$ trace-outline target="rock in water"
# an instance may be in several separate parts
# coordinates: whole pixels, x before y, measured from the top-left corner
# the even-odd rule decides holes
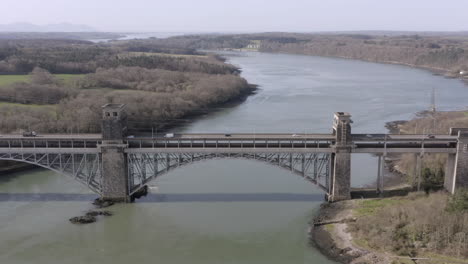
[[[107,216],[111,216],[113,215],[112,212],[108,211],[90,211],[86,213],[86,216],[90,216],[95,217],[99,215]]]
[[[106,200],[100,199],[102,198],[98,198],[93,201],[93,205],[94,205],[98,208],[104,208],[112,206],[115,203],[112,201]]]
[[[87,224],[91,223],[96,222],[96,217],[90,215],[86,215],[84,216],[74,217],[68,220],[72,223],[77,224]]]

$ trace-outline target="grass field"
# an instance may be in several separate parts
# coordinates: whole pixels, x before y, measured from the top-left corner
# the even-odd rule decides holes
[[[28,82],[31,80],[30,79],[29,75],[0,75],[0,86],[9,85],[18,82]],[[84,74],[54,74],[57,78],[62,80],[66,83],[64,84],[69,84],[76,78],[78,78],[84,76]]]
[[[403,199],[395,198],[387,198],[383,199],[374,199],[364,200],[360,202],[359,207],[355,209],[355,211],[359,217],[360,216],[373,215],[384,207],[399,204],[403,202]]]
[[[57,111],[57,105],[46,105],[28,104],[12,103],[4,102],[0,102],[0,112],[1,110],[4,116],[4,117],[9,115],[12,114],[16,114],[16,112],[20,110],[28,112],[33,111],[42,111],[49,114],[53,116],[55,116]]]

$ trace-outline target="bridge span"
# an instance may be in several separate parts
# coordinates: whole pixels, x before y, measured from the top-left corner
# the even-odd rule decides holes
[[[318,186],[326,193],[329,201],[350,199],[351,166],[351,157],[353,153],[370,153],[378,156],[378,191],[383,190],[383,166],[386,155],[392,153],[415,153],[418,161],[418,175],[421,171],[420,160],[426,153],[442,153],[448,156],[444,186],[452,194],[457,188],[468,187],[468,129],[452,129],[448,135],[403,135],[381,134],[351,134],[351,115],[341,112],[335,113],[331,134],[256,133],[252,134],[241,133],[221,134],[208,133],[198,134],[175,134],[168,136],[160,134],[150,137],[128,137],[124,105],[108,104],[103,107],[102,134],[47,134],[34,137],[24,137],[20,135],[1,135],[0,140],[0,160],[11,160],[25,162],[46,168],[71,177],[84,184],[104,198],[129,202],[151,181],[175,168],[203,160],[225,158],[237,158],[250,159],[276,166],[298,175]]]

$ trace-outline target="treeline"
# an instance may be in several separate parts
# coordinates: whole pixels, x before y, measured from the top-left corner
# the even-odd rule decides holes
[[[426,36],[424,37],[416,35],[406,36],[392,36],[346,35],[303,35],[294,39],[298,40],[285,42],[267,38],[261,42],[260,51],[271,52],[279,52],[323,56],[350,58],[374,62],[393,63],[403,64],[412,66],[430,68],[455,73],[468,70],[468,39],[461,37],[448,37]]]
[[[250,43],[249,35],[224,35],[211,34],[207,35],[192,35],[176,36],[164,39],[154,39],[142,40],[138,43],[151,46],[168,47],[180,49],[188,49],[195,50],[200,49],[205,50],[227,48],[242,48],[246,46]]]
[[[243,48],[255,40],[260,42],[259,51],[268,52],[275,52],[346,58],[385,63],[395,63],[428,68],[448,72],[454,75],[462,71],[468,71],[468,39],[463,34],[443,35],[424,34],[400,35],[392,34],[387,36],[383,34],[376,35],[366,34],[329,34],[295,33],[263,33],[261,34],[181,36],[162,40],[157,40],[159,44],[200,49],[218,49],[231,48],[236,49]]]
[[[197,53],[193,50],[187,49],[170,49],[161,44],[133,42],[129,41],[112,44],[95,44],[90,42],[74,40],[0,40],[0,74],[27,74],[37,67],[44,69],[54,74],[80,74],[93,73],[99,68],[114,68],[120,66],[126,66],[130,67],[137,66],[153,69],[161,69],[186,72],[200,72],[212,74],[229,74],[238,73],[239,69],[231,65],[222,63],[216,56],[168,56],[159,52],[170,51],[170,55],[179,52],[185,55]],[[134,52],[136,51],[147,51],[145,52]]]

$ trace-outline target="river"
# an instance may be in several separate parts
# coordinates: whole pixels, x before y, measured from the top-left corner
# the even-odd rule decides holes
[[[111,207],[114,216],[100,219],[94,224],[80,226],[69,224],[68,218],[82,214],[93,207],[88,202],[96,197],[84,187],[70,179],[45,170],[41,170],[0,177],[0,263],[62,263],[160,263],[167,264],[186,263],[205,264],[236,263],[269,264],[290,263],[325,264],[334,262],[327,259],[308,243],[307,231],[308,223],[322,202],[323,194],[318,188],[298,177],[277,168],[252,161],[227,159],[201,162],[175,170],[152,183],[151,195],[132,204],[122,204]],[[331,130],[333,111],[348,111],[354,116],[353,132],[385,132],[384,123],[391,120],[411,118],[413,113],[428,108],[432,88],[437,88],[437,107],[443,110],[461,109],[465,107],[468,90],[461,81],[435,76],[428,72],[396,65],[386,65],[347,60],[295,55],[256,53],[227,53],[230,62],[242,68],[242,74],[249,82],[261,85],[258,93],[250,97],[242,104],[206,115],[178,130],[185,132],[287,132],[291,133],[314,132],[327,132]],[[374,181],[376,172],[375,158],[365,155],[354,155],[352,167],[352,183],[357,186]]]

